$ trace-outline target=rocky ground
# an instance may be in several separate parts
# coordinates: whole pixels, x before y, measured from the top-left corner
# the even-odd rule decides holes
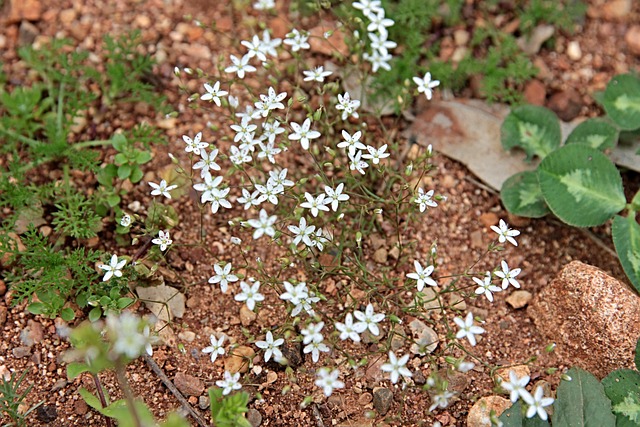
[[[201,417],[208,421],[206,389],[220,379],[225,369],[245,371],[244,390],[262,397],[251,401],[249,418],[253,426],[330,426],[431,425],[438,420],[442,426],[479,425],[472,407],[480,398],[496,395],[489,367],[518,365],[552,393],[562,372],[577,363],[602,377],[612,368],[630,365],[633,334],[628,332],[629,317],[616,318],[606,330],[589,329],[578,335],[569,335],[565,315],[588,311],[597,317],[598,310],[580,310],[585,306],[599,307],[612,298],[610,293],[589,301],[562,297],[560,288],[591,269],[572,260],[595,266],[615,279],[584,280],[574,294],[587,293],[610,282],[627,317],[637,312],[638,296],[627,290],[624,273],[613,254],[608,226],[586,231],[567,227],[551,217],[534,221],[507,217],[496,192],[478,182],[464,166],[436,153],[436,172],[422,182],[449,198],[421,220],[406,226],[405,235],[422,243],[415,250],[422,258],[437,239],[440,278],[462,272],[474,264],[496,235],[488,228],[504,218],[521,231],[518,247],[484,257],[475,270],[491,269],[505,258],[522,269],[522,291],[502,292],[491,305],[485,299],[470,299],[459,306],[484,319],[486,332],[476,347],[467,349],[483,361],[468,375],[452,375],[448,381],[458,397],[448,408],[429,413],[429,395],[414,388],[391,384],[379,369],[386,360],[378,351],[382,343],[371,340],[348,349],[368,359],[365,367],[341,372],[346,386],[327,399],[314,384],[314,363],[303,357],[291,372],[266,363],[247,337],[261,337],[264,330],[280,324],[286,319],[276,295],[270,295],[257,313],[250,312],[207,283],[214,257],[232,260],[244,257],[240,248],[228,242],[235,231],[206,215],[201,225],[209,245],[206,250],[188,244],[199,239],[200,212],[189,194],[169,201],[179,213],[180,223],[171,236],[180,249],[169,251],[162,281],[184,294],[184,309],[171,325],[173,335],[154,350],[153,359]],[[0,61],[13,86],[28,83],[29,77],[17,55],[18,46],[44,43],[55,37],[70,37],[82,48],[97,53],[102,36],[140,28],[144,50],[156,58],[159,87],[180,116],[170,119],[133,107],[94,125],[96,133],[106,135],[144,120],[164,128],[171,145],[154,147],[154,161],[147,167],[143,183],[133,188],[124,205],[143,212],[150,200],[145,182],[159,182],[172,167],[167,153],[180,153],[179,137],[216,120],[215,114],[190,109],[173,73],[174,66],[212,69],[237,49],[236,41],[249,39],[262,16],[251,10],[237,11],[226,2],[207,2],[202,0],[84,1],[6,0],[0,15]],[[600,114],[592,93],[603,88],[613,75],[637,69],[640,64],[640,3],[629,0],[590,0],[586,20],[573,35],[557,33],[553,49],[543,48],[532,55],[541,73],[523,89],[529,102],[550,107],[564,120]],[[28,383],[34,385],[24,404],[44,403],[29,420],[32,425],[69,426],[104,426],[104,418],[89,408],[76,392],[80,387],[95,388],[90,377],[67,381],[65,352],[70,348],[64,333],[71,324],[28,314],[24,304],[11,306],[4,284],[0,281],[0,373],[29,371]],[[128,376],[134,390],[160,418],[181,406],[160,377],[142,358],[128,366]],[[394,240],[381,229],[380,233],[363,237],[368,269],[374,273],[395,262]],[[406,314],[391,345],[405,353],[426,325]],[[234,353],[212,363],[201,351],[214,333],[228,335],[230,342],[239,344]],[[442,358],[432,363],[414,353],[409,363],[415,385],[422,385],[433,370],[444,366]],[[331,298],[349,293],[355,301],[366,295],[346,282],[328,277],[321,286]],[[278,14],[269,16],[266,26],[281,38],[294,26],[285,5],[278,5]],[[110,230],[88,245],[107,251],[134,254],[137,248],[117,248]],[[282,254],[275,246],[259,242],[250,256],[269,260]],[[638,191],[640,179],[632,172],[622,174],[630,195]],[[398,139],[409,124],[399,118],[386,118],[385,125],[392,126]],[[100,377],[111,396],[120,396],[114,376],[108,373]],[[473,20],[442,35],[454,42],[454,31],[473,31]],[[305,18],[295,25],[309,30],[318,24],[317,19]],[[543,308],[552,301],[560,317],[546,316]],[[293,152],[287,161],[296,168],[306,167]],[[396,268],[400,278],[413,269],[409,262]],[[341,305],[328,308],[326,316],[341,317]],[[505,406],[504,396],[490,398],[495,407]],[[429,107],[421,98],[414,107],[416,113]],[[215,23],[215,30],[198,27],[194,22]],[[460,96],[480,96],[471,85]],[[592,318],[583,318],[580,325],[603,324]],[[292,273],[302,281],[307,275],[301,268]],[[339,365],[344,356],[331,354],[331,361]],[[139,302],[134,309],[145,314],[149,309]],[[191,81],[189,90],[198,91],[201,82]],[[553,341],[558,345],[555,352],[544,351]],[[434,327],[434,334],[447,334],[446,328]],[[301,408],[304,397],[312,396],[312,403]],[[315,48],[319,63],[323,58],[321,48]],[[573,348],[588,347],[577,356]],[[41,174],[54,173],[43,167]],[[438,140],[432,145],[438,153]]]

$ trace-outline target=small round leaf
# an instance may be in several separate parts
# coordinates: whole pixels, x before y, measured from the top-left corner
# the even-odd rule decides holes
[[[592,148],[579,144],[572,144],[560,148],[545,158],[538,167],[537,172],[539,184],[546,202],[553,213],[566,223],[578,227],[588,227],[602,224],[624,208],[626,204],[620,173],[610,159],[600,152]]]
[[[561,132],[559,122],[555,114],[550,110],[544,107],[529,105],[525,105],[513,109],[503,122],[501,129],[501,141],[504,149],[509,150],[515,147],[520,147],[526,152],[528,161],[535,156],[543,158],[560,146],[561,142]]]
[[[612,236],[615,248],[624,270],[627,276],[637,291],[640,292],[640,226],[635,220],[635,215],[628,217],[615,216],[612,227]]]
[[[501,190],[501,200],[506,209],[513,214],[525,217],[536,218],[542,217],[550,212],[545,201],[537,179],[537,173],[530,171],[526,171],[515,174],[505,181]]]
[[[600,119],[588,119],[577,126],[571,133],[566,140],[566,144],[578,143],[586,145],[598,150],[603,151],[608,148],[614,148],[617,142],[619,132],[614,126]]]
[[[616,124],[621,128],[625,130],[631,130],[640,128],[640,78],[630,74],[622,74],[614,77],[609,83],[605,91],[603,104],[607,113]]]

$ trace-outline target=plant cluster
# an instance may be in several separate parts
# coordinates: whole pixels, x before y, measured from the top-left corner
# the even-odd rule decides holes
[[[590,119],[579,124],[569,135],[563,145],[559,122],[555,115],[547,108],[527,105],[515,108],[505,120],[502,126],[502,144],[505,149],[519,147],[525,151],[528,159],[536,157],[542,160],[535,171],[527,171],[516,174],[506,181],[501,190],[502,202],[511,213],[527,217],[542,217],[551,212],[567,224],[578,227],[591,227],[603,224],[612,219],[612,235],[617,254],[628,278],[635,288],[640,292],[640,225],[636,219],[640,206],[640,191],[627,204],[620,171],[604,153],[640,130],[640,77],[629,74],[615,76],[608,85],[603,96],[603,104],[607,117]],[[622,210],[627,210],[626,216],[618,215]]]

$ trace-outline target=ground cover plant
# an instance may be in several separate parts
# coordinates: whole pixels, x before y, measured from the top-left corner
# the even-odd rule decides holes
[[[260,25],[245,40],[235,40],[232,53],[209,68],[176,66],[172,73],[190,108],[206,111],[223,125],[193,122],[163,160],[169,165],[156,175],[145,175],[159,131],[144,124],[98,139],[75,141],[74,120],[97,101],[107,106],[134,101],[152,105],[166,114],[146,79],[152,62],[135,51],[137,33],[120,39],[105,38],[107,81],[83,65],[84,54],[65,49],[64,42],[24,56],[35,60],[43,85],[2,91],[4,118],[0,132],[15,145],[6,151],[11,158],[2,174],[3,204],[13,214],[3,226],[2,252],[12,303],[25,305],[32,314],[71,321],[80,316],[69,338],[73,348],[65,361],[68,381],[92,379],[79,393],[85,403],[104,417],[106,425],[208,425],[197,413],[190,411],[191,421],[174,413],[157,422],[150,404],[134,394],[126,368],[141,357],[149,363],[160,345],[177,353],[186,351],[163,340],[163,329],[181,326],[172,318],[168,324],[152,316],[139,317],[139,290],[171,276],[186,294],[197,285],[177,276],[171,263],[183,250],[198,249],[206,261],[193,268],[214,296],[246,317],[275,316],[278,321],[242,326],[240,337],[215,330],[196,354],[212,364],[239,354],[244,363],[234,371],[226,368],[207,385],[213,425],[248,425],[248,407],[263,402],[268,390],[255,387],[263,371],[285,373],[277,391],[284,397],[301,383],[313,384],[313,391],[295,400],[304,410],[343,392],[375,361],[381,382],[402,396],[418,395],[433,425],[442,425],[439,416],[463,396],[452,382],[472,371],[491,378],[499,392],[509,396],[514,405],[506,414],[489,413],[491,425],[504,425],[570,425],[576,394],[585,390],[586,402],[595,394],[603,425],[612,425],[614,418],[637,420],[637,397],[631,384],[637,373],[622,373],[625,389],[599,382],[581,370],[549,372],[561,380],[556,401],[544,387],[512,372],[498,374],[499,364],[474,349],[486,336],[486,325],[472,303],[493,303],[510,288],[520,289],[523,270],[512,260],[521,233],[502,219],[491,227],[492,240],[462,271],[451,271],[441,260],[440,250],[448,242],[412,235],[412,224],[426,221],[449,201],[432,183],[434,148],[412,146],[401,140],[385,120],[365,109],[361,100],[343,88],[342,68],[353,67],[362,83],[393,65],[403,69],[397,108],[420,96],[429,101],[442,86],[440,74],[403,56],[395,63],[393,7],[401,11],[409,5],[357,0],[340,28],[356,41],[348,55],[336,55],[329,64],[308,53],[312,41],[337,43],[334,30],[314,35],[294,24],[282,39]],[[28,390],[16,394],[22,376],[15,387],[6,382],[0,401],[14,423],[23,422],[30,412],[15,413],[14,402],[23,400]],[[62,168],[57,181],[27,185],[32,169],[44,164]],[[225,230],[229,250],[217,251],[214,239],[206,233],[211,227]],[[104,86],[99,100],[70,81],[95,81]],[[148,205],[125,203],[135,185],[150,198]],[[113,238],[106,251],[89,248],[90,239],[107,235]],[[371,243],[373,235],[385,235],[392,242],[383,253]],[[258,0],[252,7],[267,18],[275,4]],[[71,176],[79,169],[92,185],[80,189]],[[187,222],[179,212],[188,199],[195,207]],[[38,229],[40,218],[51,218],[52,235]],[[388,423],[403,424],[401,414],[380,414]],[[111,154],[100,159],[92,147],[108,147]],[[422,332],[412,337],[406,333],[406,320]],[[112,372],[117,398],[105,386]],[[330,5],[311,3],[308,10],[317,12]],[[385,260],[372,267],[371,252]],[[374,420],[380,415],[369,410],[364,416]],[[182,398],[185,408],[196,403]],[[447,1],[452,10],[462,5]],[[553,418],[546,412],[554,404]],[[164,117],[181,117],[178,111]]]

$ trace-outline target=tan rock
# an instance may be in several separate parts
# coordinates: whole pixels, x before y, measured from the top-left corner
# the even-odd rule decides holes
[[[246,306],[246,304],[243,304],[243,305],[240,309],[239,315],[241,323],[245,327],[250,325],[256,320],[257,316],[257,314],[255,313]]]
[[[344,56],[348,55],[349,50],[345,42],[345,33],[339,29],[335,29],[335,24],[323,21],[317,26],[313,28],[309,31],[310,35],[309,42],[311,51],[329,56],[331,56],[335,53]]]
[[[629,49],[632,54],[640,56],[640,25],[634,25],[628,29],[625,35],[625,41]]]
[[[532,295],[530,292],[523,290],[517,290],[512,293],[506,298],[506,302],[514,308],[517,309],[525,307],[532,299]]]
[[[524,90],[524,97],[527,103],[535,105],[543,106],[545,102],[546,96],[546,88],[544,84],[538,80],[534,79],[526,83]]]
[[[519,380],[526,376],[530,376],[530,368],[526,365],[518,365],[504,368],[501,368],[496,371],[496,377],[497,385],[499,386],[501,382],[510,382],[510,372],[513,371],[515,375]],[[509,393],[505,390],[501,390],[503,391]]]
[[[575,260],[563,268],[559,275],[540,292],[529,305],[528,313],[533,319],[538,330],[549,340],[556,343],[556,352],[563,362],[571,366],[576,365],[591,372],[601,379],[614,369],[633,367],[633,354],[637,338],[640,334],[640,297],[626,285],[611,277],[597,268]]]
[[[488,396],[482,398],[476,402],[470,410],[467,417],[467,427],[489,427],[492,425],[490,419],[491,411],[494,411],[495,415],[498,416],[511,406],[511,402],[507,399],[497,396]]]
[[[229,356],[225,360],[225,369],[231,373],[235,373],[237,372],[244,373],[248,371],[250,363],[254,356],[255,352],[251,347],[245,346],[240,346],[230,351]]]
[[[202,394],[204,390],[205,386],[203,382],[199,379],[193,376],[180,372],[175,375],[173,382],[177,389],[185,395],[190,396],[198,396]]]
[[[39,21],[42,15],[42,2],[39,0],[10,0],[9,5],[9,10],[7,22],[9,24],[17,23],[23,20],[30,21]]]

